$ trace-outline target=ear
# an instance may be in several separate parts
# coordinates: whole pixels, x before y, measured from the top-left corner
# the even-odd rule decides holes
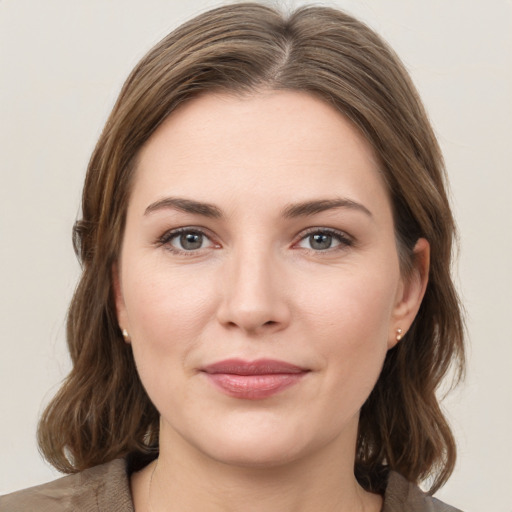
[[[125,330],[129,333],[130,331],[127,313],[123,295],[120,274],[120,270],[119,266],[116,262],[112,267],[112,281],[114,297],[116,309],[116,314],[119,326],[122,331]],[[128,343],[129,341],[129,337],[123,335]]]
[[[424,296],[428,282],[429,269],[430,265],[430,246],[428,241],[423,238],[419,238],[413,250],[413,267],[407,276],[403,276],[397,292],[392,321],[390,325],[390,332],[388,338],[388,348],[394,347],[402,337],[406,334],[413,322],[417,314]],[[401,329],[400,335],[397,340],[398,329]]]

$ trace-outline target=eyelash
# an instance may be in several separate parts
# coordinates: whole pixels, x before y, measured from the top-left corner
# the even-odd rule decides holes
[[[293,243],[292,247],[296,249],[299,244],[314,235],[326,235],[330,236],[340,244],[338,245],[324,249],[302,248],[305,250],[316,254],[321,253],[329,253],[334,251],[341,250],[354,245],[354,240],[348,235],[345,232],[330,228],[311,228],[300,234],[298,241]],[[195,250],[187,250],[174,247],[171,242],[182,234],[195,234],[203,237],[215,246],[220,247],[220,245],[214,243],[209,235],[201,228],[192,227],[186,227],[174,229],[166,232],[157,240],[157,245],[164,247],[172,253],[181,255],[190,256],[197,255],[200,250],[205,248],[199,248]]]
[[[305,232],[301,233],[300,238],[294,245],[295,246],[304,241],[308,238],[314,235],[329,235],[339,243],[340,245],[320,250],[321,249],[316,250],[312,248],[305,248],[305,249],[316,254],[321,253],[329,253],[335,251],[343,250],[354,245],[354,239],[344,232],[331,228],[311,228]]]
[[[181,255],[190,256],[197,255],[198,251],[205,248],[200,248],[196,250],[190,250],[180,249],[171,245],[171,242],[178,237],[185,234],[193,234],[200,235],[210,242],[211,244],[219,246],[219,244],[212,243],[211,237],[202,228],[190,227],[177,228],[166,232],[157,240],[157,245],[164,247],[172,253]]]

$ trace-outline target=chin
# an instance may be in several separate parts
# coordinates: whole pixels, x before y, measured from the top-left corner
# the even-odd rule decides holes
[[[200,442],[194,444],[205,455],[211,459],[221,463],[239,467],[252,468],[269,468],[282,466],[299,461],[320,450],[332,440],[330,435],[319,435],[318,431],[311,432],[304,424],[278,424],[264,421],[258,424],[245,424],[233,425],[223,428],[213,429],[205,435],[200,437]]]
[[[260,468],[265,469],[287,465],[301,458],[304,454],[300,447],[296,446],[285,446],[283,442],[273,443],[269,444],[266,440],[258,439],[248,443],[244,441],[237,443],[230,442],[229,445],[225,445],[209,451],[206,455],[220,463],[243,468]]]

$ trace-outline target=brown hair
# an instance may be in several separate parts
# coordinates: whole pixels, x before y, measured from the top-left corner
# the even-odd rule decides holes
[[[182,103],[208,91],[227,91],[238,94],[253,93],[263,89],[303,90],[323,99],[352,121],[362,131],[377,153],[393,204],[396,235],[403,273],[412,267],[412,248],[419,237],[425,237],[431,245],[431,263],[428,286],[419,313],[404,340],[388,352],[380,378],[361,411],[355,474],[367,490],[382,491],[387,469],[394,469],[413,482],[433,477],[432,491],[444,483],[453,470],[456,450],[453,436],[439,406],[435,391],[453,363],[459,377],[464,367],[463,326],[459,302],[449,273],[455,228],[447,197],[443,163],[440,150],[422,105],[404,67],[390,48],[368,27],[347,14],[331,8],[303,7],[286,17],[271,8],[254,3],[241,3],[211,10],[189,21],[167,36],[146,55],[127,79],[91,158],[83,190],[82,219],[75,225],[74,244],[84,270],[69,310],[67,333],[73,369],[40,420],[38,435],[41,452],[59,471],[75,472],[133,452],[146,453],[158,451],[158,413],[143,389],[136,370],[129,344],[124,343],[117,323],[112,286],[112,269],[119,255],[136,154],[166,117]]]

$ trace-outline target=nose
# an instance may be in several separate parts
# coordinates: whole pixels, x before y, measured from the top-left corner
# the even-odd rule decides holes
[[[228,329],[239,329],[247,334],[256,335],[275,333],[287,327],[290,321],[290,310],[282,270],[275,257],[263,251],[253,250],[240,250],[229,259],[221,276],[220,288],[222,297],[218,308],[217,317],[219,322]]]

